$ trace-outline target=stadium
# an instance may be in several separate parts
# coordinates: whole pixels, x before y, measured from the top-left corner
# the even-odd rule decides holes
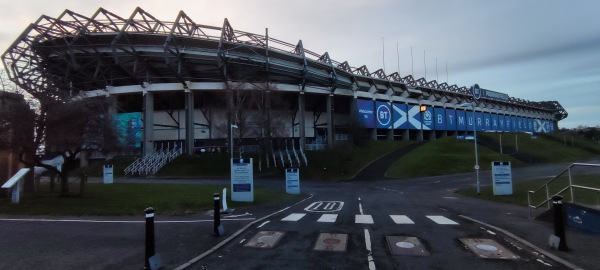
[[[232,136],[239,137],[241,145],[250,146],[261,138],[269,138],[271,151],[288,147],[302,151],[330,147],[339,141],[346,141],[358,136],[374,140],[431,140],[444,136],[466,135],[473,131],[549,133],[558,129],[558,122],[569,115],[557,101],[528,101],[502,93],[481,88],[477,85],[462,87],[394,73],[386,74],[383,69],[371,71],[365,66],[353,67],[346,61],[334,61],[327,51],[321,54],[305,49],[302,41],[290,43],[270,37],[266,28],[264,35],[235,30],[226,18],[222,26],[209,26],[196,23],[182,11],[170,22],[159,20],[139,7],[127,18],[101,8],[89,17],[66,9],[58,18],[42,16],[21,34],[1,57],[4,65],[14,83],[25,89],[58,89],[74,96],[92,97],[101,96],[111,97],[113,101],[112,113],[125,145],[149,155],[159,149],[176,146],[183,152],[189,154],[219,146],[228,147]]]

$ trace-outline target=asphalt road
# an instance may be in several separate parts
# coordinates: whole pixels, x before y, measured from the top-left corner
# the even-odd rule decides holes
[[[299,203],[237,209],[233,214],[222,217],[226,233],[221,237],[213,236],[212,217],[207,213],[181,217],[156,217],[156,248],[165,269],[174,269],[213,248],[227,238],[231,240],[189,265],[188,269],[564,269],[563,265],[496,231],[461,217],[466,216],[501,227],[544,248],[552,229],[552,224],[527,219],[527,208],[495,203],[459,196],[452,191],[457,188],[475,186],[474,173],[404,180],[370,179],[340,183],[320,183],[302,182],[302,192],[308,197]],[[141,269],[144,263],[144,217],[29,217],[0,216],[0,269]],[[598,264],[597,253],[600,248],[600,237],[568,232],[570,252],[558,253],[564,259],[592,270]],[[460,238],[491,239],[513,253],[517,259],[481,259],[467,248]],[[565,169],[568,164],[553,164],[513,170],[516,179],[549,177]],[[284,193],[284,181],[279,179],[255,179],[256,186],[280,187]],[[170,179],[168,183],[188,183],[227,182],[227,180],[176,180]],[[280,232],[283,236],[270,248],[258,248],[247,245],[263,245]],[[338,249],[345,237],[346,243],[341,251],[315,250],[317,244],[325,243],[325,249]],[[486,173],[482,173],[482,184],[492,183]],[[399,252],[418,252],[420,256],[394,254]],[[149,179],[142,182],[164,182],[159,179]],[[118,183],[140,180],[117,179]],[[422,244],[422,251],[418,245],[411,248],[411,243]],[[253,240],[258,235],[262,242]]]

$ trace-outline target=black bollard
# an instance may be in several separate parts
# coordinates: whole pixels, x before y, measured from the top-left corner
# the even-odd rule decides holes
[[[146,214],[146,225],[145,248],[145,265],[144,269],[150,269],[150,263],[149,259],[155,255],[155,250],[154,227],[154,216],[155,208],[149,207],[144,210]]]
[[[554,212],[554,235],[560,239],[558,247],[558,250],[565,251],[568,249],[566,243],[564,217],[562,209],[563,203],[562,201],[563,197],[559,195],[552,196]]]
[[[223,233],[223,228],[220,223],[220,209],[219,205],[220,201],[220,195],[219,193],[215,193],[213,194],[214,202],[214,234],[217,236],[221,236]]]

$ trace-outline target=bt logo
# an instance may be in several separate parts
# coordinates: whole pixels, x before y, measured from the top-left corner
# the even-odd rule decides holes
[[[391,112],[388,105],[379,105],[377,108],[377,119],[378,123],[382,126],[387,126],[390,124],[391,120]]]

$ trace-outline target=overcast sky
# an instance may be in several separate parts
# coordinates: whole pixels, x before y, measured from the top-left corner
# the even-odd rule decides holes
[[[58,0],[50,1],[28,0],[0,0],[0,51],[4,52],[26,27],[43,14],[57,18],[66,8],[90,18],[98,8],[102,7],[122,17],[129,17],[137,5],[162,21],[174,21],[181,9],[198,24],[221,26],[226,17],[234,29],[261,34],[268,28],[270,37],[295,44],[301,39],[305,48],[320,54],[328,52],[331,58],[340,62],[347,61],[354,67],[366,65],[371,72],[384,67],[387,74],[398,71],[403,76],[412,74],[416,78],[426,77],[427,81],[434,80],[467,87],[477,83],[483,88],[505,93],[513,97],[536,101],[559,101],[570,115],[559,123],[559,127],[595,126],[600,124],[600,1],[516,0],[488,1],[480,0],[438,1],[430,0],[409,1],[393,0],[308,0],[300,1],[266,0],[245,1],[241,0],[216,1],[212,0],[127,1],[123,0],[83,1]]]

